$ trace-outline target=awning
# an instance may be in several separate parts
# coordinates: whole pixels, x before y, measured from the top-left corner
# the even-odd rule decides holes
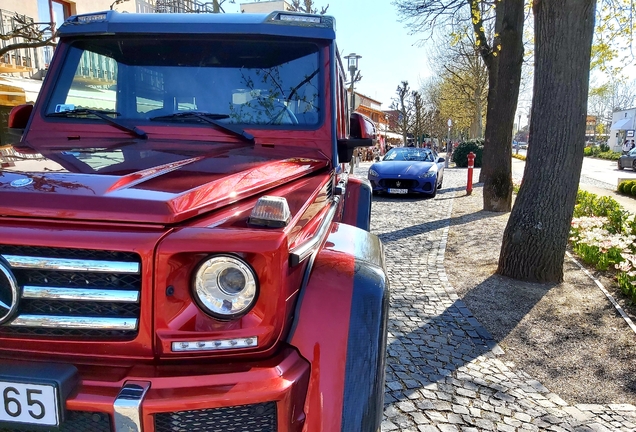
[[[613,130],[629,130],[634,129],[633,124],[633,119],[634,118],[630,117],[628,118],[624,118],[617,121],[613,124],[612,125],[610,129]]]
[[[42,81],[33,79],[12,77],[0,77],[0,84],[7,85],[18,88],[23,90],[26,102],[35,102],[39,92],[42,85]]]
[[[392,139],[403,139],[403,135],[399,134],[392,132],[389,131],[387,132],[380,130],[378,133],[378,135],[385,136]]]

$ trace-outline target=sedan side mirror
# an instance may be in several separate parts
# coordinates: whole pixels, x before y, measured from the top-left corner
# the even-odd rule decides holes
[[[358,113],[353,113],[350,117],[350,137],[347,139],[339,139],[337,144],[338,152],[338,158],[340,163],[347,163],[351,161],[354,149],[358,147],[369,147],[375,145],[376,141],[376,129],[374,124],[370,118]]]
[[[445,158],[441,157],[438,158],[438,163],[445,162]]]

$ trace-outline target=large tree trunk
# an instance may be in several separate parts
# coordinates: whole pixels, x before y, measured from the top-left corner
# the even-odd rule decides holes
[[[497,3],[497,23],[496,28],[499,35],[499,41],[495,41],[492,54],[486,61],[489,71],[489,87],[485,139],[480,180],[484,181],[483,198],[484,210],[500,212],[510,211],[512,204],[511,150],[512,134],[519,90],[523,57],[523,36],[524,2],[520,0],[505,0]],[[497,50],[500,43],[501,51]]]
[[[594,12],[596,0],[534,0],[535,38],[535,79],[528,152],[523,183],[505,231],[500,255],[498,273],[518,279],[540,282],[561,282],[563,278],[563,259],[567,244],[583,159],[591,47],[594,25]]]

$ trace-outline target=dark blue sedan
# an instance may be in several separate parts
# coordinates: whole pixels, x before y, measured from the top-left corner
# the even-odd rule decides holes
[[[438,189],[442,187],[445,160],[434,151],[426,148],[402,147],[392,149],[384,156],[382,160],[373,164],[370,168],[368,174],[374,193],[402,194],[417,193],[434,197]]]

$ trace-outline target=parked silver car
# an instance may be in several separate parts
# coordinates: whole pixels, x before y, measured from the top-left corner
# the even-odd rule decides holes
[[[632,168],[636,172],[636,148],[632,148],[628,153],[621,156],[618,160],[618,169],[621,170],[627,167]]]

